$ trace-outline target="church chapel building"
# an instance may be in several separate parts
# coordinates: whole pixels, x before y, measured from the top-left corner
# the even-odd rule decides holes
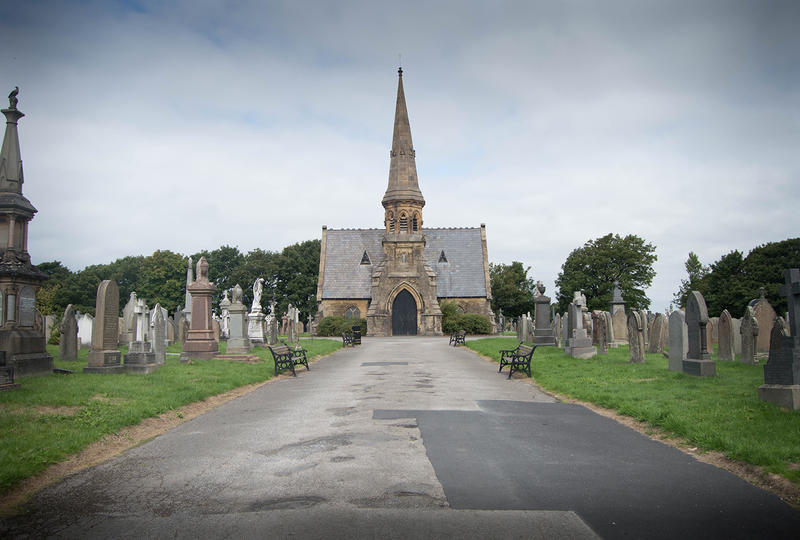
[[[318,310],[316,322],[327,316],[367,319],[367,336],[415,335],[442,335],[441,301],[454,301],[462,312],[485,314],[494,328],[494,315],[490,308],[491,294],[485,225],[475,228],[423,228],[423,210],[425,200],[419,187],[410,127],[403,88],[402,69],[398,69],[399,75],[388,185],[382,203],[384,210],[384,227],[379,229],[330,229],[322,227],[321,252],[317,294]]]

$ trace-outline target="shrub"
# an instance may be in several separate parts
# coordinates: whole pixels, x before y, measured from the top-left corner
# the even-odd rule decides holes
[[[459,321],[460,314],[458,311],[458,307],[456,303],[452,301],[444,301],[439,305],[443,315],[442,322],[442,327],[443,333],[450,334],[460,330]]]
[[[473,313],[466,313],[459,316],[459,321],[461,329],[465,330],[468,334],[487,334],[491,333],[491,325],[487,317],[481,314]]]
[[[366,334],[367,323],[365,319],[356,319],[352,318],[348,319],[340,316],[327,316],[322,319],[317,329],[318,336],[339,336],[343,333],[348,333],[352,332],[352,327],[360,324],[362,337]]]

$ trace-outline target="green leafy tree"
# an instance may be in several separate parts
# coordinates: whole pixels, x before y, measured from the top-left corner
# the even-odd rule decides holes
[[[747,287],[746,300],[742,299],[745,305],[751,300],[759,297],[759,291],[762,286],[766,289],[766,297],[779,315],[788,309],[786,297],[779,295],[779,289],[784,283],[784,269],[800,268],[800,238],[793,238],[782,241],[767,243],[753,249],[744,260],[744,272],[746,276]]]
[[[171,311],[175,307],[183,304],[185,296],[185,284],[186,260],[183,255],[166,250],[162,251],[158,250],[148,257],[144,258],[142,262],[136,285],[137,296],[145,299],[150,307],[158,303],[163,307]],[[127,297],[121,297],[120,301],[123,305],[127,301]]]
[[[587,298],[588,308],[592,310],[609,308],[614,281],[619,281],[628,308],[642,309],[649,308],[650,300],[645,294],[644,289],[650,286],[655,275],[653,265],[657,258],[654,245],[635,235],[628,235],[624,237],[610,233],[602,237],[586,242],[583,246],[572,251],[564,263],[555,283],[559,291],[557,297],[559,311],[564,312],[573,298],[573,293],[582,289]]]
[[[282,250],[276,270],[276,298],[278,313],[284,312],[290,303],[299,308],[301,321],[317,313],[316,294],[319,267],[321,240],[315,239],[288,246]]]
[[[701,292],[701,294],[705,294],[705,278],[709,271],[709,268],[703,266],[696,253],[690,251],[685,266],[688,278],[681,281],[681,285],[674,297],[674,302],[681,307],[685,307],[688,296],[690,292],[695,290]]]
[[[196,271],[196,265],[200,258],[204,256],[209,266],[209,280],[214,283],[217,288],[212,299],[213,305],[217,306],[223,295],[224,290],[231,289],[236,283],[230,278],[244,261],[244,255],[239,251],[238,247],[233,247],[225,245],[210,252],[206,250],[196,253],[192,257],[194,266]],[[246,291],[249,287],[246,283],[238,283]],[[184,291],[185,289],[185,273],[186,269],[184,266]]]
[[[742,317],[748,301],[747,297],[752,295],[752,286],[746,276],[744,265],[744,258],[741,252],[735,250],[721,257],[719,261],[713,263],[702,281],[702,290],[696,288],[703,294],[707,307],[710,316],[719,316],[725,308],[734,317]]]
[[[48,276],[48,280],[43,283],[37,294],[36,303],[36,308],[44,315],[54,314],[59,316],[63,313],[65,306],[61,307],[57,302],[56,295],[64,280],[68,279],[73,273],[59,261],[42,262],[36,267],[42,272]]]
[[[267,309],[275,293],[274,284],[276,280],[277,270],[280,264],[280,253],[255,249],[245,255],[241,264],[231,273],[229,283],[238,284],[243,288],[243,302],[249,307],[252,303],[252,286],[256,279],[260,277],[264,279],[261,303],[263,308]]]
[[[533,294],[535,284],[533,279],[527,276],[530,267],[526,268],[518,261],[513,261],[510,265],[490,263],[490,280],[492,295],[491,309],[496,313],[501,309],[505,317],[518,317],[525,313],[534,311]]]

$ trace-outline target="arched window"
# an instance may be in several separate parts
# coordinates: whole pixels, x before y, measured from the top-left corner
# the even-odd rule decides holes
[[[412,228],[414,232],[418,232],[419,228],[418,224],[419,220],[418,214],[414,214],[412,221]]]
[[[360,310],[355,306],[350,306],[346,309],[345,314],[345,318],[348,319],[360,319]]]
[[[388,215],[388,224],[390,234],[395,232],[395,221],[394,216],[392,212],[391,211]]]
[[[402,213],[400,217],[400,222],[399,226],[400,228],[400,232],[408,232],[408,219],[406,214]]]

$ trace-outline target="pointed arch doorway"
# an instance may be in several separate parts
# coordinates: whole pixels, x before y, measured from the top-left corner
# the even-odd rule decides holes
[[[417,335],[417,305],[412,295],[406,290],[402,290],[395,298],[392,307],[392,335],[396,336],[403,335]]]

